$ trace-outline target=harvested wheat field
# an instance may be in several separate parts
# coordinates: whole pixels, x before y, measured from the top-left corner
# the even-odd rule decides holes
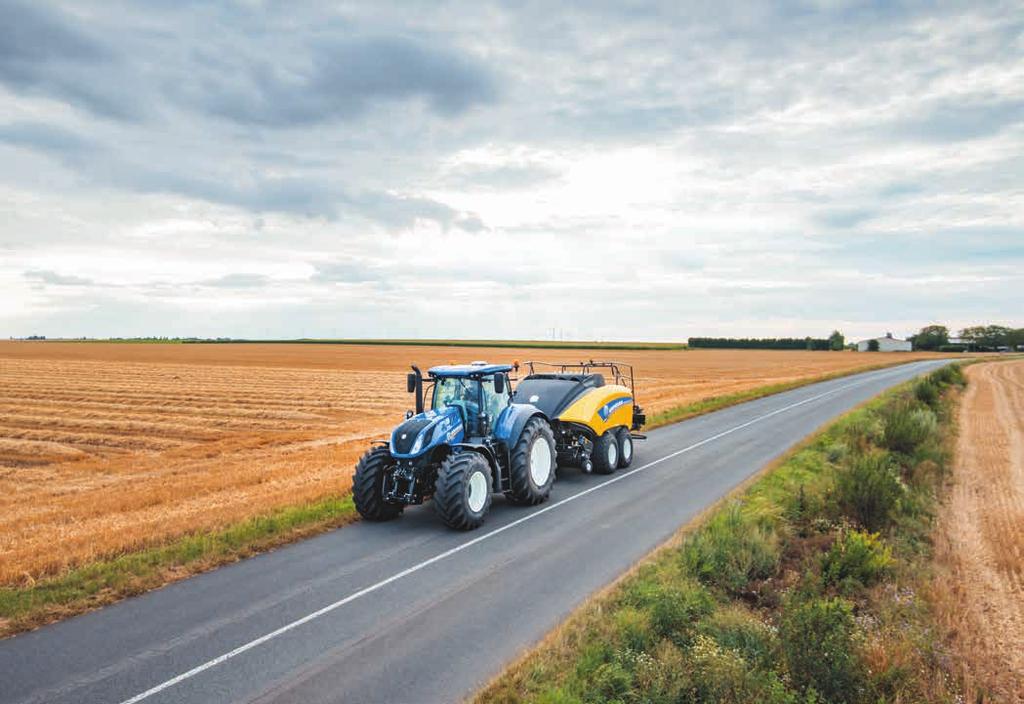
[[[353,464],[372,438],[382,437],[411,404],[403,378],[411,361],[424,367],[449,361],[535,359],[562,361],[612,357],[637,366],[638,398],[650,414],[705,398],[887,362],[904,361],[924,355],[885,356],[844,353],[722,350],[676,351],[601,351],[291,344],[239,344],[203,345],[33,342],[0,342],[0,584],[24,584],[96,558],[151,545],[175,536],[218,527],[277,508],[340,493],[348,488]]]
[[[969,384],[961,403],[959,419],[960,431],[954,468],[954,485],[945,510],[938,551],[939,563],[947,572],[937,585],[941,598],[940,604],[951,630],[970,701],[980,701],[978,694],[988,695],[983,700],[1024,702],[1024,361],[974,365],[967,369]]]

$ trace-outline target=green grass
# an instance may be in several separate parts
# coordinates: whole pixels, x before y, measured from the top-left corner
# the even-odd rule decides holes
[[[350,522],[356,515],[351,495],[321,500],[310,504],[283,509],[247,520],[216,532],[184,536],[165,545],[148,548],[105,560],[94,562],[52,579],[43,580],[26,587],[0,589],[0,636],[8,635],[72,613],[76,613],[160,586],[173,579],[250,555],[315,532]]]
[[[819,702],[869,704],[880,701],[953,702],[957,696],[927,603],[920,595],[931,584],[929,532],[950,451],[947,447],[958,375],[942,372],[929,378],[941,392],[933,407],[937,420],[927,436],[887,456],[885,467],[898,473],[901,494],[881,531],[870,532],[837,496],[838,476],[866,456],[892,452],[882,445],[886,416],[916,401],[913,383],[904,384],[859,407],[811,438],[731,500],[682,533],[610,589],[589,602],[547,640],[478,694],[477,702],[786,702]]]

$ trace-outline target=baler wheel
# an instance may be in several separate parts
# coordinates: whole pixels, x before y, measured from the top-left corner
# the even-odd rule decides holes
[[[618,435],[614,429],[610,429],[600,436],[595,444],[591,455],[593,462],[593,469],[595,473],[607,475],[613,473],[619,465],[619,446]]]

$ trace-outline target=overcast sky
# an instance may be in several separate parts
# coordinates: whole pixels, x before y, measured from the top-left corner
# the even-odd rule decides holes
[[[852,337],[912,331],[929,322],[1024,324],[1024,6],[1020,2],[964,4],[776,3],[598,3],[567,11],[548,2],[384,3],[15,2],[0,0],[0,335],[68,336],[403,337],[531,338],[682,339],[691,335],[826,335],[836,326]]]

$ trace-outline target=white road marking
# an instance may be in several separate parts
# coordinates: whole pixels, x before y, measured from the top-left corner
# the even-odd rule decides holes
[[[545,507],[503,526],[493,530],[410,567],[294,621],[193,668],[124,701],[120,704],[135,704],[235,657],[401,579],[508,530],[640,472],[779,414],[835,394],[845,390],[903,372],[906,368],[900,367],[894,372],[882,373],[848,384],[789,405],[758,417],[712,436],[617,476]]]

